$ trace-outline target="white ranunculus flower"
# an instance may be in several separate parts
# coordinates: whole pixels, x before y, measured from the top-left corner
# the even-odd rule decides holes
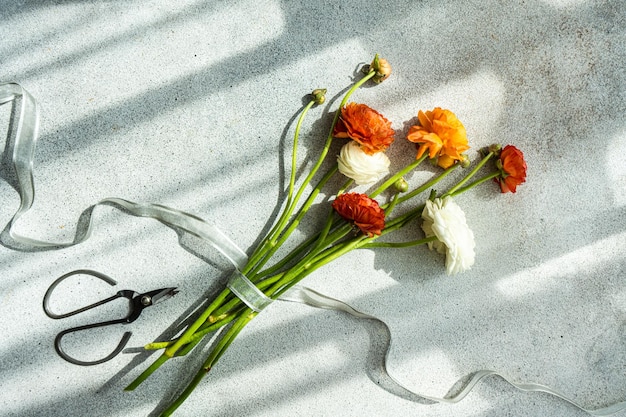
[[[468,228],[465,215],[461,208],[455,203],[451,197],[447,196],[442,199],[437,198],[433,201],[428,200],[422,214],[423,222],[422,227],[427,237],[436,236],[438,240],[428,243],[430,250],[435,249],[440,253],[446,253],[446,267],[448,275],[453,275],[469,269],[474,264],[475,256],[475,244],[473,232]]]
[[[374,183],[389,172],[390,161],[383,151],[370,155],[364,152],[356,141],[350,141],[342,147],[338,160],[338,168],[341,173],[348,177],[353,179],[357,185],[365,185]]]

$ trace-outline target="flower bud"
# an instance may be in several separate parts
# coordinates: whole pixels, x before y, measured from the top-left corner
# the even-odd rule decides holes
[[[373,76],[372,81],[377,84],[382,82],[387,79],[390,75],[392,70],[391,66],[385,58],[379,58],[378,54],[376,54],[373,61],[370,65],[370,69],[375,71],[377,73]]]
[[[462,168],[468,168],[471,164],[470,160],[469,159],[466,154],[461,154],[462,159],[459,162]]]
[[[500,144],[493,144],[489,146],[488,149],[489,152],[493,152],[494,154],[499,155],[501,148],[502,148]]]
[[[399,178],[394,184],[395,189],[400,192],[405,192],[407,191],[409,186],[407,181],[403,178]]]
[[[437,191],[435,189],[431,189],[428,200],[433,201],[436,199],[437,195]]]
[[[315,103],[319,105],[324,103],[325,101],[325,95],[327,91],[326,89],[315,89],[311,94]]]
[[[386,59],[381,58],[376,54],[371,64],[364,65],[361,70],[364,74],[368,74],[371,70],[375,71],[375,75],[372,77],[372,81],[377,84],[381,83],[383,81],[389,77],[391,73],[391,66]]]

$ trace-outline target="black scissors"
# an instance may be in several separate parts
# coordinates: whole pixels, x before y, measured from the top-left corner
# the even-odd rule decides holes
[[[119,319],[75,327],[61,331],[56,337],[54,342],[56,351],[62,358],[71,363],[84,366],[96,365],[110,360],[119,354],[125,347],[132,334],[131,332],[125,332],[121,340],[113,352],[101,359],[93,361],[84,361],[73,358],[63,351],[61,344],[61,339],[69,333],[99,327],[117,324],[127,324],[136,320],[144,309],[173,296],[178,292],[174,287],[160,289],[144,293],[140,293],[130,290],[124,290],[118,291],[115,295],[92,304],[64,314],[56,314],[50,311],[49,304],[49,299],[53,291],[62,281],[71,276],[80,274],[93,276],[102,280],[112,285],[116,285],[116,281],[104,274],[92,270],[80,269],[68,273],[60,277],[51,284],[44,297],[43,302],[43,307],[45,312],[50,318],[59,319],[69,317],[105,304],[119,298],[127,298],[129,301],[129,312],[126,317]]]

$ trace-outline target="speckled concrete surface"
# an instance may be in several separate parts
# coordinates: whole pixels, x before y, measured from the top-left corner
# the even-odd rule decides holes
[[[442,257],[423,248],[404,250],[368,250],[352,253],[307,278],[307,285],[387,321],[395,337],[388,364],[394,376],[416,392],[442,397],[462,377],[478,369],[497,369],[515,380],[549,384],[586,407],[595,408],[626,399],[624,320],[626,316],[626,65],[626,2],[585,0],[334,2],[155,0],[132,4],[122,1],[0,1],[0,6],[0,81],[20,82],[42,105],[41,134],[34,161],[37,196],[32,210],[15,227],[20,234],[53,241],[71,241],[83,210],[107,196],[163,204],[195,214],[220,227],[245,250],[251,249],[275,212],[284,185],[294,117],[308,92],[322,86],[330,91],[328,105],[313,110],[304,125],[299,161],[309,165],[319,152],[337,97],[352,81],[357,68],[378,52],[393,64],[393,76],[382,85],[359,90],[352,98],[380,110],[401,134],[419,110],[440,106],[453,110],[465,124],[473,150],[495,142],[513,143],[526,152],[529,180],[513,195],[501,195],[488,185],[459,198],[478,243],[474,269],[454,278],[445,275]],[[193,364],[193,359],[167,365],[134,393],[121,391],[152,359],[128,352],[103,365],[86,368],[66,364],[51,346],[57,331],[95,319],[94,314],[55,322],[42,312],[41,299],[53,279],[75,268],[90,268],[112,275],[122,287],[142,291],[176,284],[182,292],[132,323],[131,346],[137,347],[157,338],[207,291],[221,286],[228,273],[228,263],[197,241],[180,242],[174,232],[156,221],[135,218],[110,207],[99,207],[94,214],[94,235],[84,243],[57,251],[29,252],[0,247],[1,416],[138,416],[155,414]],[[278,302],[254,320],[177,415],[186,416],[499,416],[585,416],[583,412],[549,394],[521,393],[497,378],[486,379],[460,404],[427,406],[399,398],[379,387],[371,367],[375,328],[343,314]],[[85,296],[104,297],[112,288],[83,280],[58,298],[60,310]],[[85,353],[101,344],[106,351],[121,333],[120,328],[91,333],[75,341]],[[6,225],[19,205],[18,196],[6,181],[0,181],[0,224]],[[413,147],[399,139],[389,153],[395,169],[412,159]],[[1,106],[0,123],[4,133],[10,116],[10,106]],[[319,227],[314,220],[301,225],[301,236]]]

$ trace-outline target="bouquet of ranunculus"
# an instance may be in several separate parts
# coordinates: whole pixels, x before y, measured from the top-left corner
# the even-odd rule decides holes
[[[348,90],[335,114],[329,134],[319,158],[299,188],[295,187],[295,157],[302,120],[313,105],[324,103],[324,90],[315,90],[308,105],[304,107],[296,124],[290,180],[285,204],[273,227],[249,257],[246,265],[235,272],[227,286],[180,336],[172,340],[148,344],[145,349],[163,349],[162,355],[126,388],[131,391],[167,361],[178,356],[190,354],[201,339],[222,329],[202,366],[184,391],[162,414],[170,415],[177,409],[224,353],[242,330],[270,302],[278,298],[315,270],[355,249],[382,247],[404,248],[424,244],[445,255],[446,272],[453,275],[468,269],[474,264],[474,236],[467,224],[464,213],[454,200],[455,196],[487,181],[499,183],[502,192],[515,192],[517,186],[525,181],[526,165],[522,152],[513,146],[494,145],[481,151],[481,159],[470,169],[471,164],[465,153],[469,148],[465,128],[452,111],[439,108],[418,112],[419,123],[408,130],[407,139],[417,145],[416,160],[391,176],[369,194],[347,192],[350,185],[376,184],[389,173],[390,162],[385,152],[395,139],[395,133],[390,122],[380,113],[364,104],[348,103],[349,99],[360,86],[369,81],[380,83],[390,75],[391,68],[387,61],[377,55],[370,65],[364,67],[364,76]],[[330,205],[324,226],[282,258],[276,259],[275,254],[303,220],[320,191],[338,172],[348,178]],[[419,166],[427,158],[442,169],[432,179],[412,189],[403,177]],[[332,141],[336,138],[349,140],[342,148],[335,164],[321,178],[302,202],[303,195],[327,157]],[[456,184],[443,193],[436,193],[432,187],[460,167],[470,170]],[[381,238],[403,227],[421,223],[422,234],[415,226],[415,240],[396,242]],[[406,204],[425,193],[426,197],[416,204]],[[475,178],[479,171],[488,171],[485,175]],[[407,207],[402,210],[395,210],[404,203]]]

